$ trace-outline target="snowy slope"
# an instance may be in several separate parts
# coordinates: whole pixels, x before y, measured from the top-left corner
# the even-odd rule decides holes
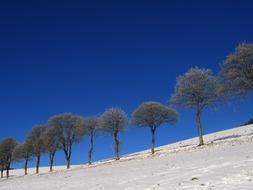
[[[110,160],[97,162],[91,166],[84,165],[80,166],[73,166],[71,170],[66,170],[65,166],[61,167],[55,167],[54,173],[49,173],[47,168],[41,168],[41,174],[34,174],[34,169],[30,169],[28,176],[23,176],[23,170],[16,170],[10,172],[13,176],[9,179],[4,179],[0,180],[0,190],[28,190],[32,189],[41,190],[57,189],[62,190],[131,190],[135,189],[142,190],[149,190],[154,189],[165,190],[190,189],[188,190],[199,189],[223,189],[236,190],[253,189],[253,125],[249,125],[211,134],[205,136],[206,145],[202,147],[196,147],[198,139],[196,138],[157,148],[157,152],[154,156],[150,156],[149,150],[126,156],[119,161]]]

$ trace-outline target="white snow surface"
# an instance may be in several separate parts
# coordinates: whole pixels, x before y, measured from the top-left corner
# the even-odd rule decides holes
[[[10,179],[5,178],[0,180],[0,190],[64,190],[166,190],[176,190],[181,189],[188,190],[208,189],[253,190],[253,125],[246,125],[248,126],[239,127],[203,136],[206,143],[206,145],[200,147],[196,146],[198,143],[198,138],[194,138],[168,145],[156,148],[155,156],[151,156],[149,150],[136,153],[124,156],[120,161],[108,160],[95,162],[92,166],[84,165],[73,166],[68,170],[63,166],[54,167],[54,172],[48,172],[48,167],[44,167],[40,169],[40,174],[35,174],[35,168],[28,169],[29,174],[25,177],[23,169],[12,170]]]

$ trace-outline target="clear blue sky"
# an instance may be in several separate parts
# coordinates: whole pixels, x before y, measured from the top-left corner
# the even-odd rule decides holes
[[[134,109],[142,102],[151,100],[166,103],[173,91],[176,77],[194,66],[210,68],[217,73],[222,62],[229,53],[233,51],[235,46],[242,41],[253,42],[253,6],[252,1],[185,1],[176,0],[166,1],[140,1],[136,0],[116,1],[73,1],[57,0],[15,1],[9,0],[0,2],[0,98],[1,131],[0,138],[12,136],[21,143],[33,125],[47,122],[48,118],[53,115],[65,112],[71,112],[85,116],[100,115],[107,108],[114,106],[120,107],[126,111],[129,117]],[[245,101],[238,101],[234,103],[217,107],[217,110],[205,110],[203,117],[204,132],[207,133],[234,127],[243,123],[253,116],[252,106],[253,102],[250,98]],[[191,110],[178,110],[180,114],[180,122],[174,126],[163,126],[157,130],[157,146],[196,136],[197,132],[195,124],[195,112]],[[130,126],[128,131],[120,136],[121,144],[121,155],[149,148],[150,144],[150,129],[137,129]],[[113,138],[100,135],[95,140],[95,146],[94,159],[101,159],[113,156]],[[73,154],[72,163],[76,164],[87,162],[87,137],[82,145],[75,145]],[[56,164],[64,164],[65,160],[61,152],[57,154]],[[47,164],[47,157],[43,157],[42,165]]]

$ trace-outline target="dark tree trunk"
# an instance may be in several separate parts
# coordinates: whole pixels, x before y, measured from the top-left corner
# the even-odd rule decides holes
[[[54,160],[55,152],[49,154],[50,160],[50,172],[54,171],[53,170],[53,164]]]
[[[27,174],[27,170],[28,162],[28,158],[27,160],[26,158],[24,167],[25,173],[26,176]]]
[[[6,177],[9,178],[9,174],[10,164],[8,164],[6,168]]]
[[[69,146],[63,145],[64,148],[63,149],[65,156],[65,157],[67,164],[67,169],[71,168],[70,167],[70,161],[72,150],[72,144],[67,145]]]
[[[36,174],[40,173],[39,172],[40,159],[40,155],[37,156],[36,169]]]
[[[1,178],[3,178],[3,174],[4,170],[2,168],[1,170]]]
[[[65,157],[67,164],[67,169],[71,168],[70,167],[70,157],[68,153],[69,152],[64,151],[65,153]]]
[[[70,167],[70,158],[67,158],[67,169],[71,168]]]
[[[119,160],[120,159],[119,156],[119,140],[117,138],[118,132],[116,132],[118,131],[114,132],[114,136],[115,148],[115,160]]]
[[[154,154],[155,138],[155,128],[151,128],[152,137],[151,150],[151,154]]]
[[[68,162],[67,167],[69,170],[70,166],[70,162],[72,151],[72,143],[69,148],[68,157]]]
[[[204,145],[203,136],[202,128],[201,123],[201,109],[198,109],[197,112],[197,126],[198,130],[199,142],[199,146],[200,146]]]
[[[90,148],[88,154],[88,162],[90,166],[91,164],[93,150],[93,140],[94,136],[95,135],[91,134],[90,139]]]

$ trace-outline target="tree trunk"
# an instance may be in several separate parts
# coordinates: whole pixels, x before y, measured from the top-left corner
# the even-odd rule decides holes
[[[70,167],[70,158],[68,158],[67,161],[67,169],[71,168]]]
[[[65,157],[67,164],[67,169],[71,168],[70,167],[70,157],[68,153],[67,154],[66,152]]]
[[[27,174],[27,170],[28,162],[28,158],[27,160],[26,158],[24,167],[25,173],[26,176]]]
[[[40,173],[39,172],[40,159],[40,155],[38,156],[37,156],[36,169],[36,174]]]
[[[72,151],[72,144],[70,144],[69,149],[68,156],[67,165],[67,169],[71,168],[70,167],[70,162]]]
[[[9,174],[10,164],[8,164],[6,168],[6,177],[9,178]]]
[[[118,132],[114,132],[114,136],[115,148],[115,160],[119,160],[120,159],[119,156],[119,140],[117,138]]]
[[[70,167],[70,160],[71,156],[72,144],[70,144],[70,146],[69,144],[67,148],[65,145],[63,149],[65,156],[65,158],[67,162],[67,169],[71,168]]]
[[[3,174],[4,170],[2,168],[1,170],[1,178],[3,178]]]
[[[154,154],[155,138],[155,128],[151,128],[152,137],[151,150],[151,154]]]
[[[200,146],[204,145],[203,136],[202,128],[201,123],[201,111],[199,108],[197,111],[197,124],[198,130],[199,142],[199,146]]]
[[[54,171],[53,170],[53,164],[54,160],[55,152],[54,153],[50,153],[49,155],[50,159],[50,172]]]
[[[93,150],[93,134],[91,134],[90,139],[90,147],[88,155],[88,162],[90,166],[91,164]]]

